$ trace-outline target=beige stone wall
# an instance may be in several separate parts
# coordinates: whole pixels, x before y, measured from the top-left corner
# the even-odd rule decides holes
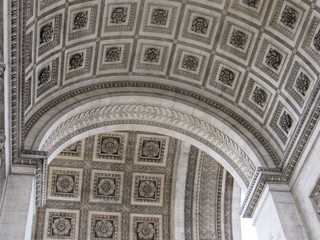
[[[7,182],[5,194],[1,210],[0,217],[0,239],[11,240],[24,240],[27,233],[31,236],[30,232],[32,231],[32,218],[30,218],[30,213],[32,216],[32,212],[29,213],[29,209],[32,210],[32,200],[30,206],[30,199],[32,191],[33,185],[33,181],[34,177],[31,175],[10,175]],[[27,237],[26,240],[31,238]],[[31,226],[29,221],[31,220]],[[27,226],[28,222],[30,224]]]
[[[320,123],[316,124],[316,130],[309,141],[309,145],[305,150],[302,158],[290,182],[290,187],[291,187],[295,202],[298,209],[304,226],[308,237],[311,240],[316,240],[320,239],[320,215],[317,211],[317,207],[314,198],[314,192],[320,190],[319,182],[320,178],[319,155],[320,157],[320,139],[319,135]]]

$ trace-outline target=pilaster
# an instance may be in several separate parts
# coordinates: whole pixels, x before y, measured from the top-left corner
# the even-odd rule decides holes
[[[299,240],[303,239],[306,240],[308,239],[305,233],[301,220],[291,193],[287,184],[275,184],[267,183],[261,197],[255,212],[253,216],[255,226],[258,234],[259,240]]]

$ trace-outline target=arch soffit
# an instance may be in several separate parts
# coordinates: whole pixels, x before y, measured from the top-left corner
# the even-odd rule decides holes
[[[114,99],[118,99],[124,102],[130,102],[133,96],[143,104],[149,103],[149,99],[154,99],[154,104],[167,102],[167,106],[174,106],[178,104],[183,104],[183,108],[194,109],[188,112],[198,109],[200,114],[205,113],[209,122],[219,121],[225,123],[228,127],[233,129],[235,133],[245,140],[247,144],[254,152],[263,167],[275,167],[279,162],[279,157],[283,154],[274,146],[274,142],[270,141],[270,136],[252,121],[247,121],[237,110],[232,104],[222,104],[217,101],[201,96],[200,89],[195,88],[190,91],[177,86],[172,86],[164,84],[133,82],[132,85],[126,80],[123,87],[120,83],[112,82],[103,83],[95,82],[96,85],[90,85],[70,91],[66,89],[65,94],[52,95],[48,100],[41,103],[31,111],[25,119],[26,123],[24,129],[24,148],[36,150],[42,137],[47,131],[48,127],[61,120],[61,116],[72,116],[68,113],[79,107],[82,108],[86,103],[89,107],[92,101],[99,105],[113,103]],[[151,80],[147,77],[146,81]]]
[[[46,151],[53,156],[61,149],[66,146],[66,142],[70,143],[76,139],[87,136],[86,134],[94,134],[101,130],[105,131],[116,130],[131,130],[141,125],[142,130],[150,129],[155,132],[164,133],[174,137],[179,136],[181,139],[191,143],[208,152],[212,155],[220,155],[219,159],[222,164],[231,166],[240,177],[246,186],[250,182],[257,167],[264,166],[248,144],[234,131],[224,123],[214,118],[210,115],[195,108],[169,100],[160,102],[159,98],[151,97],[139,97],[130,96],[126,97],[118,97],[102,99],[85,104],[62,116],[53,124],[46,127],[46,134],[38,137],[34,146],[39,150]]]

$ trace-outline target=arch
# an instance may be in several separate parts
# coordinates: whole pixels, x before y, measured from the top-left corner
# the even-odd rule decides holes
[[[127,130],[145,130],[147,125],[149,131],[160,133],[179,138],[193,144],[199,148],[216,157],[220,163],[226,167],[235,177],[239,181],[241,178],[242,186],[248,186],[257,167],[264,166],[264,165],[244,139],[223,122],[202,111],[184,104],[175,102],[168,100],[162,102],[160,98],[152,97],[146,97],[142,98],[131,96],[126,97],[115,97],[103,99],[91,102],[76,108],[70,112],[61,116],[54,124],[45,126],[45,134],[39,135],[35,138],[33,147],[43,151],[47,151],[49,155],[49,160],[70,143],[86,136],[95,134],[102,131]]]

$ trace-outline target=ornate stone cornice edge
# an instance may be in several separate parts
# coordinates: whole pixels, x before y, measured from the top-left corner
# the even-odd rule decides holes
[[[286,167],[281,170],[279,169],[258,169],[251,181],[248,191],[240,212],[243,213],[243,217],[252,217],[252,215],[263,191],[264,187],[267,182],[278,183],[288,183],[296,166],[300,159],[310,136],[314,130],[320,117],[320,98],[318,101],[309,118],[308,122],[303,131],[291,155],[292,156],[286,166]]]
[[[287,179],[282,174],[279,169],[258,168],[251,182],[247,193],[239,213],[243,215],[243,217],[248,218],[252,217],[253,213],[256,208],[261,196],[264,189],[265,185],[268,182],[279,183],[285,183]]]

